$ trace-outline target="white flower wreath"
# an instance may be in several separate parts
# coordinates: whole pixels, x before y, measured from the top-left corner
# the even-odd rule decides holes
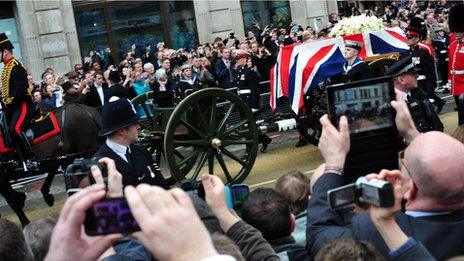
[[[355,34],[374,31],[384,28],[384,24],[383,24],[382,20],[374,16],[367,16],[363,14],[359,16],[354,16],[347,18],[345,18],[338,22],[332,29],[329,36],[337,37]]]

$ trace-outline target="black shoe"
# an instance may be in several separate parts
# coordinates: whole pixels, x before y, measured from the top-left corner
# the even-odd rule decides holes
[[[264,140],[262,142],[262,146],[260,150],[263,154],[267,149],[268,146],[271,142],[272,140],[273,139],[267,136],[266,136],[262,138],[264,138]]]
[[[296,148],[305,146],[309,144],[306,140],[302,139],[300,139],[295,145]]]
[[[457,107],[454,107],[454,111],[458,111]]]
[[[438,99],[435,105],[436,107],[436,113],[439,114],[442,110],[444,106],[446,103],[446,101],[442,99],[439,100]]]

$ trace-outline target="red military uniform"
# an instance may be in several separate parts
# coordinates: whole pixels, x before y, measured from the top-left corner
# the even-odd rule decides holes
[[[449,47],[449,78],[451,82],[452,94],[453,96],[457,96],[464,93],[464,42],[461,38],[461,40],[457,40],[451,43]]]

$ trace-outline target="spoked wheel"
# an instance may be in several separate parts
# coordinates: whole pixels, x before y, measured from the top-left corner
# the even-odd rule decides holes
[[[227,183],[240,183],[245,179],[251,170],[256,159],[258,146],[258,132],[255,120],[248,106],[235,94],[219,88],[208,88],[196,92],[188,96],[176,107],[169,120],[166,128],[164,141],[165,155],[172,174],[178,181],[186,179],[198,179],[201,174],[208,173],[218,175]]]

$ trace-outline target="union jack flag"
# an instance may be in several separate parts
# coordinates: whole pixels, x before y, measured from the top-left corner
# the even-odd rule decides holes
[[[359,56],[363,58],[380,54],[395,52],[406,53],[409,48],[403,31],[399,28],[392,28],[366,33],[358,34],[301,44],[297,44],[286,46],[282,46],[278,55],[277,62],[271,70],[270,79],[271,94],[270,101],[270,106],[274,110],[276,106],[276,100],[283,96],[288,97],[292,109],[296,114],[303,105],[303,95],[310,89],[315,87],[324,82],[327,78],[341,73],[345,61],[342,50],[344,50],[344,40],[352,40],[363,43],[363,47],[360,52]]]

